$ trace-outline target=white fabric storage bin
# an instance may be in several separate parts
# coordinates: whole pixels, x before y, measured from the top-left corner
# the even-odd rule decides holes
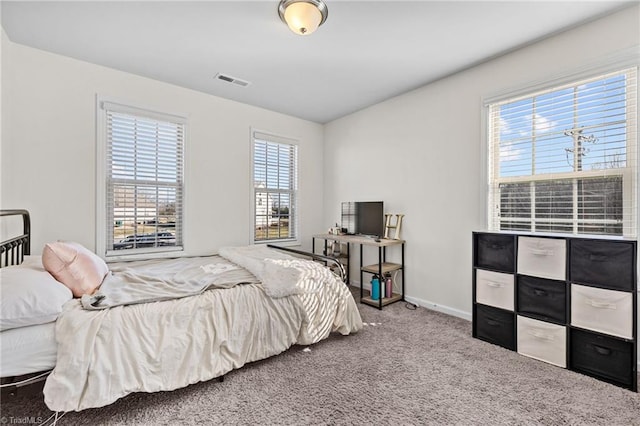
[[[565,368],[566,368],[566,327],[528,318],[527,317],[517,316],[517,352],[523,355]]]
[[[633,339],[633,293],[583,286],[571,283],[571,325],[607,334],[630,339]]]
[[[520,236],[518,239],[517,272],[521,274],[556,280],[566,280],[566,239],[525,237]]]
[[[501,273],[477,269],[476,272],[476,302],[512,311],[514,310],[514,276],[511,274]]]

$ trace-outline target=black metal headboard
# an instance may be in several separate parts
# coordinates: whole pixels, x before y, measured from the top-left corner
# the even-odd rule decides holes
[[[30,255],[30,218],[28,210],[0,210],[0,217],[7,216],[22,216],[23,224],[23,234],[9,239],[5,241],[0,242],[0,267],[21,264],[25,255]]]

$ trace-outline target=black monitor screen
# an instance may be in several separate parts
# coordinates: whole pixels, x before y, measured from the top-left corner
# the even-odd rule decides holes
[[[384,207],[382,201],[377,201],[375,202],[356,202],[356,226],[355,233],[365,235],[380,237],[384,236]]]

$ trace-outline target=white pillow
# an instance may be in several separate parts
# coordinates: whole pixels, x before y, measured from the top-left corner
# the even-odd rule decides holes
[[[73,298],[71,291],[61,283],[55,280],[42,266],[32,265],[20,265],[0,268],[0,331],[26,326],[48,323],[54,321],[61,312],[64,304]]]

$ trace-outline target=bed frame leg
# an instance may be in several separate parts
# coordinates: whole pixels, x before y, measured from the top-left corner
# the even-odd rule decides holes
[[[221,375],[223,376],[219,376],[218,379],[219,382],[224,382],[225,375]]]

